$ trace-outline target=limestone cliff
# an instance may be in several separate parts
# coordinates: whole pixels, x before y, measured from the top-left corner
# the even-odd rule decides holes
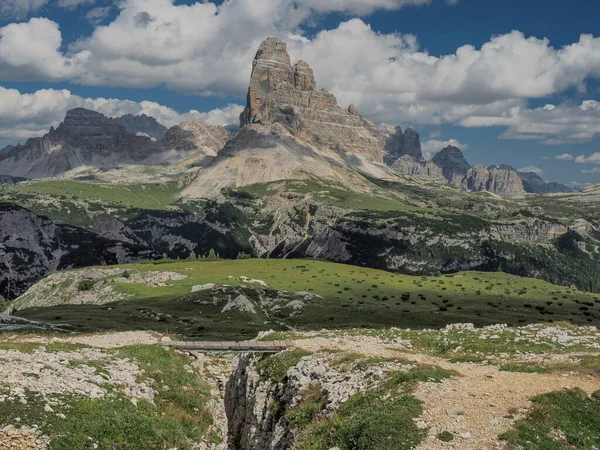
[[[363,119],[354,106],[344,109],[339,106],[334,95],[324,90],[317,89],[313,72],[307,62],[299,61],[292,66],[286,43],[277,38],[267,38],[261,45],[255,57],[247,98],[247,105],[240,118],[241,127],[251,124],[258,124],[266,126],[276,123],[280,123],[287,127],[295,136],[316,147],[334,150],[342,155],[358,155],[372,162],[382,163],[384,155],[383,145],[384,135],[377,127]]]
[[[387,127],[383,127],[383,130],[389,132],[389,137],[386,142],[385,149],[387,154],[384,159],[387,165],[392,165],[400,156],[407,155],[414,157],[418,162],[424,162],[424,158],[422,152],[419,134],[412,128],[407,128],[403,133],[401,128],[397,127],[393,129]]]
[[[432,161],[420,161],[412,155],[404,155],[399,158],[393,163],[391,167],[398,175],[405,176],[413,176],[434,181],[438,181],[445,180],[442,170]]]

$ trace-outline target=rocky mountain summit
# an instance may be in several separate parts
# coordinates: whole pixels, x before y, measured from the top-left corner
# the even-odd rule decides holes
[[[166,127],[159,123],[156,119],[145,114],[135,116],[128,114],[115,119],[113,120],[126,129],[130,133],[140,135],[145,135],[158,141],[163,139],[164,136],[167,131]]]
[[[241,126],[256,124],[267,126],[277,123],[283,124],[294,135],[318,148],[329,148],[343,156],[354,155],[372,162],[382,163],[384,155],[384,133],[374,124],[361,117],[357,109],[352,104],[347,110],[339,107],[334,95],[322,89],[317,89],[313,71],[305,61],[299,61],[292,66],[286,43],[277,38],[267,38],[261,45],[255,57],[247,99],[247,105],[240,118]]]
[[[28,139],[24,145],[13,146],[0,152],[0,174],[15,177],[32,178],[47,178],[63,175],[71,170],[83,167],[95,167],[104,170],[125,164],[140,165],[162,165],[176,164],[190,159],[194,161],[209,156],[214,156],[230,137],[229,133],[223,128],[198,122],[188,122],[168,130],[161,141],[157,141],[155,137],[150,137],[148,131],[155,135],[160,135],[161,126],[153,119],[141,116],[111,119],[97,112],[81,108],[77,108],[67,112],[65,119],[56,129],[52,128],[44,137]]]
[[[396,162],[398,158],[404,155],[408,155],[413,157],[419,162],[425,162],[422,152],[420,138],[419,134],[413,128],[407,128],[403,134],[401,127],[397,127],[392,130],[390,127],[384,127],[384,131],[389,131],[390,137],[387,141],[385,149],[387,153],[384,159],[387,165],[392,165]]]
[[[432,160],[437,166],[441,168],[444,176],[450,184],[457,186],[461,186],[462,182],[470,168],[470,164],[466,160],[460,149],[454,146],[447,146],[435,155]]]
[[[393,172],[384,163],[386,145],[392,138],[392,134],[360,116],[357,108],[352,105],[346,109],[339,106],[334,95],[324,90],[317,89],[313,71],[307,63],[302,61],[292,64],[286,44],[278,38],[267,38],[260,46],[254,60],[247,98],[247,104],[240,117],[241,130],[224,148],[210,164],[198,172],[185,193],[189,197],[217,197],[223,188],[235,187],[294,178],[304,178],[308,175],[337,182],[354,191],[367,191],[373,187],[363,175],[379,178],[393,177]]]

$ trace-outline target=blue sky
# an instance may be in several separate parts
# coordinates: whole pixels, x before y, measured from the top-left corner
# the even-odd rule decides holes
[[[469,162],[487,165],[505,163],[520,168],[534,166],[549,180],[584,183],[600,183],[600,26],[600,2],[589,0],[518,1],[444,0],[234,0],[211,2],[154,0],[90,0],[2,0],[0,16],[0,103],[0,145],[20,141],[57,123],[68,107],[87,106],[110,115],[131,112],[152,114],[169,126],[182,119],[199,119],[219,123],[232,122],[242,106],[253,54],[262,37],[275,34],[287,40],[292,57],[306,59],[315,70],[319,85],[335,93],[343,107],[354,102],[365,116],[376,122],[412,126],[420,132],[425,149],[432,154],[448,142],[460,144]]]

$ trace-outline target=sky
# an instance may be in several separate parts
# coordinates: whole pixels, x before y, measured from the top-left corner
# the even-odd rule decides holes
[[[0,147],[46,133],[50,126],[57,126],[69,108],[83,106],[113,117],[128,113],[152,115],[168,127],[185,120],[202,120],[221,125],[236,123],[245,100],[254,54],[265,36],[278,36],[286,41],[293,60],[304,59],[314,68],[318,86],[335,94],[341,106],[356,105],[363,116],[379,124],[410,126],[419,131],[426,156],[430,157],[449,143],[461,148],[470,164],[504,164],[538,173],[546,179],[580,186],[600,181],[600,2],[593,0],[287,0],[0,0]]]

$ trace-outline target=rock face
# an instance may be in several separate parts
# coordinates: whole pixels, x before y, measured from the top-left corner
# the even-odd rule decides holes
[[[505,196],[516,196],[524,194],[525,192],[522,181],[517,172],[513,170],[493,166],[489,168],[489,180],[487,190]]]
[[[511,167],[506,165],[485,167],[478,164],[470,166],[459,149],[453,146],[448,146],[433,157],[432,161],[441,168],[444,176],[450,184],[462,188],[463,190],[479,192],[484,191],[492,192],[502,196],[511,197],[521,195],[525,193],[521,179],[516,171]]]
[[[230,136],[222,127],[215,127],[197,122],[187,123],[171,131],[165,141],[157,142],[154,138],[130,132],[115,119],[110,119],[99,113],[81,108],[77,108],[67,112],[65,119],[57,129],[51,128],[50,132],[43,137],[29,139],[25,144],[12,147],[0,152],[0,174],[16,177],[33,178],[42,178],[59,176],[72,169],[83,167],[113,168],[123,164],[146,165],[160,165],[177,163],[200,153],[202,157],[210,153],[212,157]],[[123,120],[133,129],[141,129],[138,122],[150,126],[156,120],[149,118],[137,118],[132,116]],[[157,134],[158,130],[147,130]]]
[[[407,128],[403,134],[401,127],[396,127],[390,134],[387,140],[385,148],[387,154],[384,159],[387,165],[391,165],[395,163],[400,156],[407,155],[411,156],[421,163],[424,159],[422,152],[419,134],[412,128]]]
[[[342,155],[357,155],[373,162],[383,163],[383,155],[384,135],[376,126],[362,118],[354,106],[344,109],[338,106],[335,96],[327,91],[317,89],[313,71],[305,61],[299,61],[292,66],[286,43],[277,38],[267,38],[261,45],[255,57],[247,99],[247,105],[240,117],[241,126],[256,124],[266,126],[276,123],[282,124],[300,139],[319,148],[327,148],[335,151]]]
[[[378,178],[390,178],[394,173],[383,162],[385,144],[390,134],[361,117],[354,105],[344,109],[338,106],[335,96],[324,90],[317,89],[313,72],[306,62],[300,61],[292,65],[286,44],[277,38],[268,38],[261,45],[254,59],[246,106],[240,117],[241,130],[226,145],[213,161],[196,173],[183,195],[191,198],[206,197],[218,198],[223,188],[238,187],[251,184],[312,177],[331,181],[353,191],[363,192],[373,187],[363,175]]]
[[[495,193],[499,195],[510,197],[525,194],[523,184],[516,171],[509,168],[492,166],[487,168],[481,165],[473,165],[468,171],[461,185],[464,190],[479,192],[480,191],[487,191]]]
[[[523,183],[524,190],[528,193],[540,194],[559,193],[573,192],[573,189],[563,184],[554,182],[547,182],[535,173],[529,172],[517,172]]]
[[[391,167],[398,175],[405,176],[413,176],[438,181],[445,180],[441,169],[431,161],[419,161],[414,156],[408,155],[404,155],[399,158],[393,163]]]
[[[470,164],[467,162],[462,153],[457,147],[452,146],[448,146],[436,154],[432,160],[437,166],[441,168],[444,176],[450,184],[457,186],[461,186],[464,179],[470,168]]]
[[[189,154],[186,158],[187,162],[196,165],[203,165],[213,159],[231,137],[231,135],[224,127],[212,125],[198,121],[182,122],[182,123],[169,129],[166,133],[162,142],[166,150],[170,152],[181,152]]]
[[[167,128],[161,124],[154,118],[144,114],[136,116],[130,114],[114,119],[114,120],[131,134],[146,135],[158,141],[162,140],[167,130]]]
[[[80,228],[67,225],[57,225],[50,220],[13,205],[0,204],[0,295],[11,299],[24,293],[28,287],[38,281],[49,271],[96,265],[127,263],[157,257],[154,253],[145,246],[132,244],[99,236],[94,233]]]
[[[321,390],[324,407],[320,413],[329,418],[333,416],[340,406],[359,393],[374,389],[391,373],[406,372],[414,368],[414,365],[398,362],[372,363],[363,368],[353,367],[352,371],[344,371],[325,355],[317,354],[303,357],[295,366],[288,369],[286,377],[280,383],[264,378],[259,371],[257,365],[259,358],[250,354],[242,354],[235,359],[232,372],[226,386],[224,402],[228,421],[228,448],[239,450],[292,450],[299,430],[291,428],[284,413],[299,404],[304,393],[310,388]]]

